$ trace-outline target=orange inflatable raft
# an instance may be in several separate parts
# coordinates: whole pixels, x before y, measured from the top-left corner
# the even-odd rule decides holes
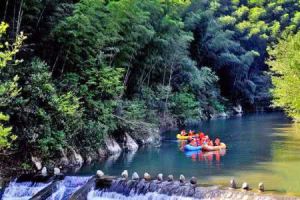
[[[215,151],[219,150],[226,149],[226,144],[222,143],[218,146],[214,146],[204,145],[202,147],[202,151]]]

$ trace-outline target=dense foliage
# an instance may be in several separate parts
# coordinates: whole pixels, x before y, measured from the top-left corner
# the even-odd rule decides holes
[[[286,110],[288,114],[296,120],[299,121],[300,117],[300,87],[300,58],[299,60],[300,52],[300,32],[294,36],[290,36],[285,40],[280,41],[278,45],[274,49],[270,50],[271,58],[268,63],[269,63],[273,72],[272,81],[274,85],[274,89],[272,91],[274,98],[273,102],[274,106],[282,107]]]
[[[186,15],[188,16],[186,25],[194,31],[195,40],[192,44],[192,48],[191,52],[194,58],[201,65],[211,66],[220,78],[220,83],[222,94],[232,101],[240,103],[249,108],[254,108],[258,109],[268,104],[270,97],[269,90],[271,83],[269,76],[264,72],[269,69],[264,60],[268,57],[267,46],[277,42],[278,38],[297,32],[300,25],[298,18],[299,18],[300,5],[298,0],[290,0],[286,1],[276,0],[272,1],[262,0],[257,1],[253,0],[217,0],[211,1],[195,0],[191,5]]]
[[[256,109],[268,106],[270,99],[269,89],[271,84],[265,60],[268,56],[266,49],[269,44],[276,43],[278,38],[297,32],[300,24],[298,0],[281,1],[225,0],[195,0],[191,1],[181,0],[73,0],[29,0],[13,1],[5,0],[0,2],[1,18],[11,25],[6,40],[12,40],[23,30],[28,37],[18,56],[23,62],[11,67],[1,69],[0,81],[15,80],[11,84],[20,89],[9,102],[1,103],[0,111],[11,117],[1,116],[18,137],[15,143],[20,149],[26,148],[30,152],[39,150],[43,151],[45,156],[50,156],[67,147],[77,146],[83,151],[97,148],[103,143],[103,139],[108,135],[122,132],[124,121],[146,122],[162,126],[181,125],[196,120],[206,119],[217,113],[224,112],[233,105],[241,104],[247,109]]]
[[[22,32],[16,37],[16,41],[10,45],[7,41],[0,43],[0,72],[2,73],[3,68],[12,63],[13,58],[19,50],[25,37]],[[17,96],[20,90],[17,82],[19,78],[16,74],[12,80],[2,79],[0,81],[0,108],[10,105],[11,101]],[[6,127],[1,123],[9,121],[9,116],[0,112],[0,150],[7,148],[11,146],[11,142],[16,139],[16,135],[11,134],[12,127]],[[3,22],[0,25],[0,41],[4,36],[9,25]],[[15,60],[15,63],[19,62]]]

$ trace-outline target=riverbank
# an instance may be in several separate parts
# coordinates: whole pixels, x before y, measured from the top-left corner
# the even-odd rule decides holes
[[[84,165],[88,165],[95,161],[104,160],[113,155],[119,154],[124,151],[125,152],[137,151],[141,146],[159,146],[161,142],[161,137],[159,128],[152,124],[141,122],[126,121],[125,123],[130,123],[130,126],[126,126],[122,133],[115,134],[106,137],[101,145],[96,149],[84,150],[84,148],[73,146],[69,146],[63,149],[61,147],[60,152],[56,153],[56,157],[47,158],[40,154],[40,152],[25,152],[26,156],[24,156],[24,152],[7,151],[0,158],[0,180],[18,176],[16,174],[36,173],[45,168],[51,173],[55,167],[68,172],[69,169],[75,168],[79,169]],[[26,159],[30,156],[30,160]]]
[[[49,157],[44,155],[40,151],[36,152],[32,152],[29,150],[25,152],[17,152],[12,150],[5,155],[5,159],[0,159],[0,165],[2,169],[2,174],[9,177],[13,174],[18,174],[26,172],[30,173],[40,171],[45,167],[51,172],[56,167],[61,169],[79,168],[86,164],[89,164],[95,161],[104,160],[113,155],[119,154],[124,151],[126,152],[130,151],[135,152],[139,148],[143,146],[160,146],[161,140],[161,132],[166,130],[173,129],[179,126],[171,116],[172,119],[160,120],[165,122],[158,124],[152,124],[141,121],[129,120],[115,116],[121,125],[120,130],[104,138],[101,144],[99,144],[96,148],[68,145],[56,152],[51,152],[53,156]],[[236,107],[232,107],[226,112],[216,113],[212,113],[208,115],[206,120],[226,119],[236,115],[241,116],[243,112],[242,106],[238,105]],[[186,122],[188,126],[199,123],[199,121],[192,121],[194,120]],[[10,166],[16,166],[10,170]]]

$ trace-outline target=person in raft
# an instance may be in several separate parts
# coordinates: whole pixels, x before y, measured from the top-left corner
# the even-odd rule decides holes
[[[193,146],[201,146],[206,141],[208,136],[206,137],[204,133],[201,132],[200,134],[196,134],[193,138],[193,136],[189,136],[188,140],[188,144],[189,144]]]
[[[220,146],[221,144],[221,142],[219,138],[217,137],[214,141],[209,139],[209,137],[206,141],[206,144],[209,146]]]
[[[187,135],[192,136],[194,135],[194,131],[190,130],[189,129],[189,134]]]
[[[180,134],[182,135],[180,136],[187,136],[187,134],[185,130],[182,130]]]
[[[188,144],[192,145],[190,146],[195,146],[195,147],[203,145],[202,144],[200,137],[200,134],[196,134],[192,136],[189,136],[188,140]]]
[[[215,146],[220,146],[221,142],[219,138],[216,138],[214,142],[215,144]]]
[[[189,143],[190,145],[195,147],[200,146],[200,140],[199,142],[198,138],[191,138],[190,142]]]
[[[199,133],[201,134],[196,134],[196,137],[189,136],[188,140],[188,144],[189,144],[196,147],[199,146],[203,145],[214,146],[220,146],[221,142],[219,138],[217,137],[214,141],[210,139],[208,135],[204,135],[204,133]]]

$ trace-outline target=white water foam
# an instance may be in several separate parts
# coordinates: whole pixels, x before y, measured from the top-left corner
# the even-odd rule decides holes
[[[72,194],[87,182],[90,178],[90,177],[71,176],[66,176],[64,180],[59,183],[58,190],[50,196],[47,200],[65,200],[69,198]]]
[[[42,183],[24,182],[16,182],[16,180],[12,181],[11,181],[8,186],[4,191],[4,193],[2,197],[2,200],[27,200],[29,199],[38,192],[48,185],[50,183]]]
[[[170,196],[162,194],[160,194],[156,192],[151,192],[144,194],[146,195],[141,195],[131,194],[128,196],[123,195],[115,192],[104,192],[100,190],[93,190],[89,192],[88,195],[87,199],[90,200],[194,200],[194,198],[186,197],[174,196]]]

